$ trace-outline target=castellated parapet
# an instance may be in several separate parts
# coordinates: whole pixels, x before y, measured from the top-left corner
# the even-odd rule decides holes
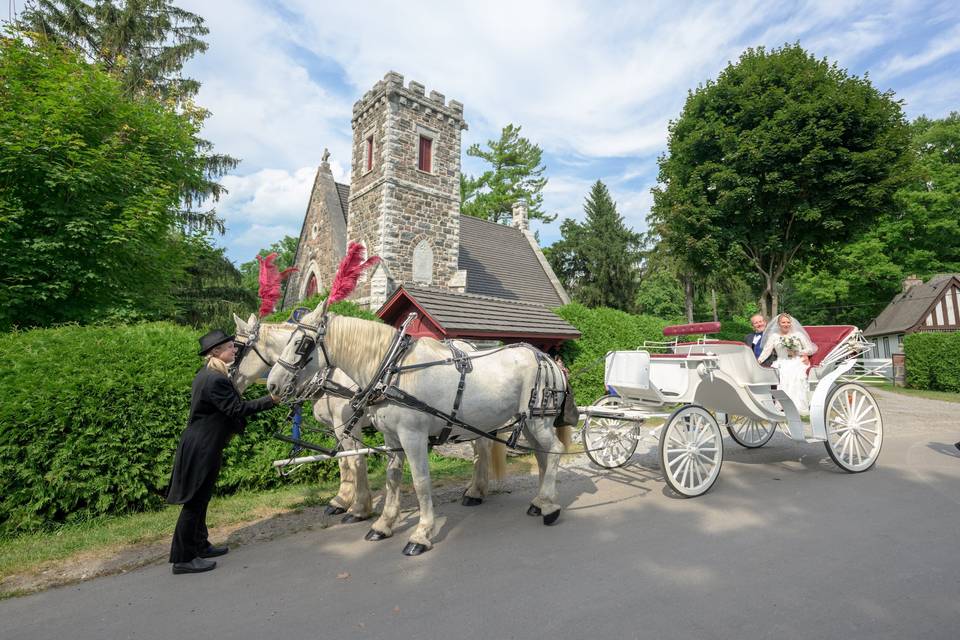
[[[458,273],[459,239],[461,132],[468,127],[463,118],[463,105],[436,91],[427,92],[423,84],[413,81],[406,85],[401,74],[390,71],[354,104],[352,123],[353,134],[352,171],[347,237],[359,241],[382,258],[383,264],[358,291],[357,301],[373,309],[378,308],[393,292],[395,282],[417,282],[447,289],[462,289],[464,274]]]

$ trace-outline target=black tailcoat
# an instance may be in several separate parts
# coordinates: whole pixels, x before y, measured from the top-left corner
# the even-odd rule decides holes
[[[222,461],[222,452],[232,435],[242,433],[246,425],[246,417],[273,407],[275,403],[269,395],[250,401],[243,400],[230,380],[223,374],[205,366],[197,374],[193,381],[191,405],[187,429],[183,432],[175,457],[167,503],[182,504],[188,502],[209,477],[217,478]]]
[[[770,367],[777,358],[775,350],[765,361],[761,362],[761,365]],[[753,341],[754,333],[749,333],[751,334],[746,334],[743,341],[748,347],[753,348]]]

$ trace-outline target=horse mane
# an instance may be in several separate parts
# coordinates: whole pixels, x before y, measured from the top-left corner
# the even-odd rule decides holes
[[[391,326],[359,318],[331,315],[327,327],[326,340],[331,352],[336,354],[336,362],[330,363],[341,369],[357,372],[360,379],[354,378],[358,384],[366,384],[373,378],[383,356],[391,346],[396,330]]]

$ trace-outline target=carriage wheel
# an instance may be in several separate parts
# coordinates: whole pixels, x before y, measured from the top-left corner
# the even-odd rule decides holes
[[[777,423],[736,415],[728,415],[724,421],[727,430],[732,439],[740,445],[749,449],[762,447],[772,438],[777,428]]]
[[[606,468],[614,468],[621,467],[629,461],[637,449],[639,439],[634,422],[611,418],[603,418],[589,415],[583,424],[582,441],[588,458],[597,465]],[[615,396],[605,396],[596,401],[594,406],[609,407],[619,407],[622,403],[620,398]]]
[[[675,492],[685,497],[694,497],[706,493],[715,482],[719,474],[723,456],[722,436],[718,423],[708,410],[696,405],[687,405],[676,410],[670,417],[661,434],[659,446],[660,465],[667,483]]]
[[[828,397],[825,414],[827,439],[824,444],[831,459],[842,469],[851,473],[857,473],[865,471],[872,467],[878,459],[882,444],[883,436],[882,419],[878,405],[868,390],[859,384],[847,383],[836,387]]]

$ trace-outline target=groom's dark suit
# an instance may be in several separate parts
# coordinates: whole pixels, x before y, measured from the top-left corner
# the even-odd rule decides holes
[[[755,357],[759,359],[762,349],[761,341],[762,341],[763,332],[755,332],[745,335],[743,342],[753,350]],[[777,358],[775,350],[765,361],[760,363],[765,366],[770,366]]]

